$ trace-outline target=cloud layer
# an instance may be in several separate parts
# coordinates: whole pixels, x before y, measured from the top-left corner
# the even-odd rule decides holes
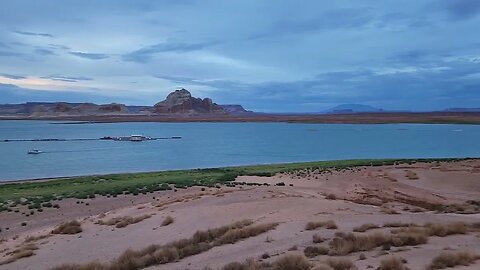
[[[316,112],[344,103],[360,103],[395,110],[436,110],[451,107],[480,107],[480,36],[476,34],[480,19],[480,2],[476,0],[428,0],[399,2],[394,0],[376,1],[356,1],[352,0],[322,1],[308,0],[299,5],[297,1],[225,1],[219,0],[135,1],[93,0],[37,1],[19,0],[1,3],[0,33],[0,102],[51,101],[67,100],[72,101],[123,102],[131,104],[153,104],[177,87],[184,87],[201,97],[211,97],[220,103],[240,103],[253,110],[277,112]]]

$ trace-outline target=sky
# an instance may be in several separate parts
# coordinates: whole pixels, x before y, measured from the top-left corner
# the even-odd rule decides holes
[[[241,104],[247,109],[266,112],[319,112],[340,104],[365,104],[389,110],[438,110],[455,107],[480,107],[480,0],[337,0],[333,1],[307,0],[231,0],[101,0],[41,0],[0,0],[0,103],[17,103],[29,101],[55,101],[107,103],[114,102],[132,105],[152,105],[161,100],[170,92],[181,87],[189,89],[195,97],[209,97],[219,104]]]

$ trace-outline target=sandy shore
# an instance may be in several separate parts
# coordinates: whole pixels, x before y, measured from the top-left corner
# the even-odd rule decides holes
[[[245,219],[252,220],[256,224],[279,223],[275,228],[231,244],[215,246],[198,254],[180,259],[170,263],[152,266],[148,269],[203,269],[207,266],[216,269],[232,262],[242,262],[249,258],[259,261],[273,261],[287,254],[304,254],[304,249],[311,246],[322,246],[331,249],[331,242],[337,232],[351,232],[354,228],[366,223],[371,223],[379,227],[358,234],[368,234],[378,232],[389,234],[392,228],[381,227],[386,223],[400,222],[421,225],[428,223],[449,224],[453,222],[463,222],[471,224],[480,222],[479,210],[468,200],[480,201],[480,159],[452,162],[440,162],[372,167],[360,167],[350,170],[325,172],[306,170],[271,177],[239,176],[237,182],[263,184],[258,186],[244,184],[233,187],[209,188],[196,187],[136,195],[123,195],[113,198],[98,196],[93,199],[66,199],[58,202],[59,208],[48,208],[27,217],[23,214],[31,211],[19,206],[19,212],[0,212],[1,241],[0,246],[0,262],[16,256],[11,252],[30,246],[34,254],[0,266],[0,269],[48,269],[66,263],[84,264],[92,261],[107,262],[115,259],[128,249],[139,250],[152,244],[163,245],[170,242],[191,237],[196,231],[219,227]],[[469,251],[474,254],[480,254],[480,228],[471,228],[468,232],[441,237],[433,235],[428,238],[428,243],[398,247],[377,247],[370,250],[342,255],[335,254],[312,256],[307,259],[314,265],[320,265],[328,258],[342,258],[350,260],[357,269],[376,269],[381,261],[392,256],[406,259],[406,265],[411,269],[423,269],[441,252]],[[82,232],[75,234],[49,234],[58,225],[69,220],[78,220],[81,224]],[[144,217],[142,221],[119,228],[114,225],[102,225],[113,218]],[[306,231],[307,222],[332,220],[339,228],[329,229],[324,227]],[[480,259],[468,266],[462,266],[457,269],[480,269]],[[161,226],[167,216],[173,217],[173,223]],[[321,243],[312,243],[314,234],[325,240]]]

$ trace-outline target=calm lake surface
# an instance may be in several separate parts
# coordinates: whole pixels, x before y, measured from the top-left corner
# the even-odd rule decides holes
[[[162,140],[138,142],[103,141],[23,142],[0,142],[0,181],[65,176],[126,172],[133,172],[255,164],[344,159],[371,158],[470,157],[480,157],[480,125],[389,124],[385,125],[254,123],[120,123],[98,124],[62,124],[49,121],[0,121],[0,139],[73,138],[99,138],[105,136],[127,136],[133,134],[141,134],[153,137],[183,136],[181,140]],[[36,149],[46,152],[38,155],[28,155],[27,150]]]

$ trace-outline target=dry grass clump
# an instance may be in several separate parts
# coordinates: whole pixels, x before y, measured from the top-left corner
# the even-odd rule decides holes
[[[8,264],[16,261],[22,258],[29,257],[35,255],[34,250],[37,250],[38,248],[35,244],[31,243],[30,242],[29,244],[19,247],[10,252],[6,253],[6,255],[12,256],[7,259],[3,261],[0,261],[0,265]]]
[[[463,251],[458,252],[443,252],[432,260],[431,264],[426,267],[427,270],[442,269],[453,267],[461,265],[465,266],[469,265],[473,263],[480,258],[480,256],[476,256],[469,252]]]
[[[309,246],[304,249],[304,255],[307,257],[311,258],[315,257],[319,255],[327,255],[329,251],[329,249],[325,247],[321,246]]]
[[[429,223],[424,226],[427,230],[430,236],[431,235],[438,236],[442,237],[450,235],[459,234],[466,234],[468,231],[468,224],[467,224],[463,222],[453,222],[455,223],[441,224],[435,224]]]
[[[276,260],[273,264],[273,269],[284,270],[307,270],[311,268],[311,265],[306,258],[300,255],[286,255]]]
[[[298,255],[285,255],[272,263],[264,262],[260,263],[256,262],[252,259],[248,259],[243,263],[236,262],[230,263],[219,269],[222,270],[307,270],[311,269],[311,265],[305,257]],[[205,269],[211,269],[210,267]]]
[[[331,193],[328,194],[324,197],[329,200],[336,200],[337,198],[335,194]]]
[[[99,263],[90,263],[91,268],[85,268],[85,265],[63,265],[53,269],[58,270],[81,270],[85,269],[106,270],[110,270],[125,269],[132,270],[145,268],[149,266],[173,262],[189,256],[195,255],[206,251],[216,246],[235,243],[246,238],[252,237],[276,228],[278,224],[274,223],[254,225],[252,220],[243,220],[232,224],[204,231],[198,231],[190,238],[180,240],[163,245],[152,245],[140,250],[128,250],[112,262],[103,264]]]
[[[333,220],[329,220],[327,221],[322,221],[314,222],[312,221],[307,223],[305,227],[305,230],[314,230],[321,227],[324,227],[328,229],[336,229],[338,228],[336,224]]]
[[[324,269],[343,270],[354,270],[358,268],[350,261],[350,260],[342,258],[337,259],[335,258],[329,258],[323,263],[326,265],[332,268],[322,268]]]
[[[368,230],[379,228],[379,226],[371,223],[367,223],[365,224],[364,224],[360,226],[354,227],[353,230],[355,232],[366,232]]]
[[[392,215],[400,214],[397,212],[399,211],[397,211],[394,209],[384,206],[381,207],[381,212],[385,214]]]
[[[338,234],[329,242],[330,250],[329,255],[346,255],[355,252],[364,251],[368,251],[381,246],[412,246],[427,243],[428,237],[421,233],[405,232],[394,234],[386,234],[378,232],[367,235],[362,235],[350,233]]]
[[[464,234],[468,233],[469,227],[468,223],[460,222],[455,222],[451,223],[444,224],[432,223],[428,223],[421,227],[406,227],[390,230],[394,234],[402,233],[407,234],[422,234],[426,236],[437,236],[442,237],[459,234]]]
[[[114,224],[116,228],[121,228],[126,227],[129,225],[137,223],[142,221],[151,217],[152,215],[147,214],[145,215],[135,217],[127,216],[119,217],[115,217],[105,221],[101,220],[97,220],[97,224],[104,225],[113,226]]]
[[[260,263],[256,262],[252,259],[248,259],[243,263],[237,262],[233,262],[228,264],[221,268],[219,269],[222,270],[259,270],[268,269],[271,265],[265,262],[264,263]],[[212,268],[204,268],[204,270],[212,270]]]
[[[406,172],[406,177],[410,180],[417,180],[419,179],[418,175],[415,172],[408,170]]]
[[[379,270],[409,270],[409,268],[405,266],[404,262],[405,261],[400,258],[393,256],[382,260],[380,263],[380,266],[376,269]]]
[[[24,241],[26,243],[32,242],[43,239],[51,236],[48,234],[45,235],[31,236],[27,236]]]
[[[312,270],[335,270],[332,267],[326,264],[323,264],[315,266]]]
[[[172,216],[168,216],[162,221],[161,226],[167,226],[173,223],[174,222],[174,218],[170,217]]]
[[[404,227],[417,227],[418,225],[414,223],[410,223],[396,222],[387,222],[385,223],[384,223],[383,227],[389,227],[393,228]]]
[[[312,242],[315,243],[321,243],[325,241],[325,239],[320,236],[321,235],[315,234],[312,237]]]
[[[76,220],[75,220],[61,224],[51,231],[52,234],[76,234],[82,232],[81,223]]]
[[[469,214],[475,214],[480,213],[480,206],[477,204],[464,203],[460,204],[442,205],[435,209],[438,212],[444,213],[448,213]]]

